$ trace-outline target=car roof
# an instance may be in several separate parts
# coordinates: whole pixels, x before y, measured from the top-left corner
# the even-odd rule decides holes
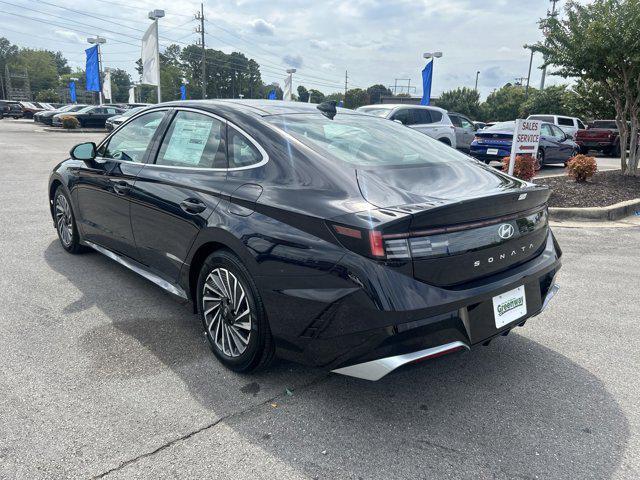
[[[439,107],[432,106],[411,104],[405,103],[400,103],[396,104],[378,104],[368,105],[362,106],[366,108],[372,107],[370,108],[386,108],[391,109],[403,107],[401,108],[418,108],[423,109],[434,110],[439,111],[443,113],[447,113],[447,110],[443,109]]]
[[[206,109],[210,109],[214,107],[222,107],[242,113],[247,113],[262,116],[289,114],[312,113],[318,113],[317,104],[313,104],[301,102],[259,99],[214,99],[210,100],[192,100],[169,102],[160,105],[198,107]],[[338,107],[337,110],[340,114],[353,114],[360,115],[363,114],[352,110]]]

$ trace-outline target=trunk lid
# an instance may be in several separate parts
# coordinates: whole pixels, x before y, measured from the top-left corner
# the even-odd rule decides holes
[[[512,178],[484,165],[442,164],[409,168],[403,167],[389,168],[382,171],[358,170],[357,175],[359,185],[364,198],[376,207],[411,216],[406,231],[382,232],[388,259],[394,261],[411,260],[414,278],[440,286],[456,286],[506,269],[537,256],[545,245],[548,231],[546,205],[549,195],[549,189]]]

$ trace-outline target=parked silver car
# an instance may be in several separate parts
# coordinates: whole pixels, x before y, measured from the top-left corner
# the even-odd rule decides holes
[[[455,130],[451,120],[448,115],[446,110],[437,107],[406,104],[377,104],[359,107],[357,111],[378,116],[400,122],[431,137],[455,148],[457,144]]]
[[[457,149],[468,152],[475,137],[475,133],[479,129],[471,119],[462,114],[452,112],[448,112],[448,115],[454,125]]]

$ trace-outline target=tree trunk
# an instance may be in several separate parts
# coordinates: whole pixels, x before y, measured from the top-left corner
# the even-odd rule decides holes
[[[637,112],[632,109],[631,115],[630,146],[629,154],[628,167],[625,174],[634,176],[638,174],[638,162],[639,158],[638,143],[638,134],[639,124]]]

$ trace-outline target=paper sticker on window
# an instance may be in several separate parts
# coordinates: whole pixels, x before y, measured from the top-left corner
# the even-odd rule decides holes
[[[211,120],[199,120],[183,119],[177,118],[175,122],[169,143],[164,154],[164,160],[168,162],[194,166],[199,164],[204,150],[211,134],[212,124]]]

